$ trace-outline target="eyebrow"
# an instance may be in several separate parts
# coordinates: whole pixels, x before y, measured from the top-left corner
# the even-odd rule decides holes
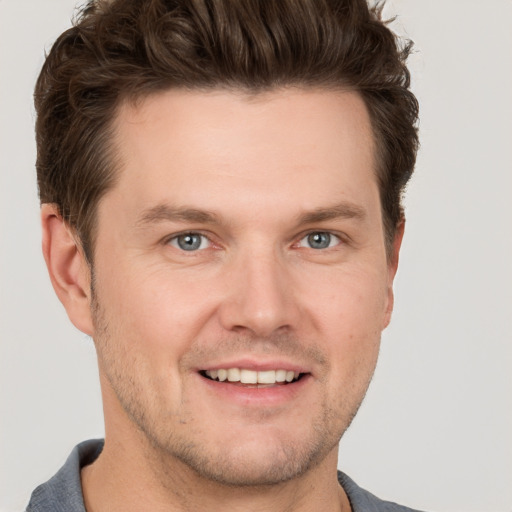
[[[205,210],[201,210],[193,208],[188,208],[172,207],[166,204],[160,204],[143,211],[136,223],[137,226],[141,227],[161,222],[170,221],[189,222],[205,224],[214,224],[219,223],[218,216],[212,212]]]
[[[342,202],[340,204],[325,208],[318,208],[300,215],[298,222],[300,224],[311,224],[341,218],[347,219],[364,220],[366,216],[366,210],[360,206],[349,202]]]
[[[139,227],[144,227],[148,225],[163,222],[187,222],[203,224],[221,224],[219,216],[211,211],[193,208],[181,207],[173,207],[167,204],[160,204],[144,210],[135,224]],[[299,214],[297,224],[299,225],[316,223],[340,218],[362,220],[366,217],[366,212],[364,208],[353,203],[347,202],[343,202],[331,207],[319,208]]]

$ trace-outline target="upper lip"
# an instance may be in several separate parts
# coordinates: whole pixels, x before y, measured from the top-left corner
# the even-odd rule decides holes
[[[284,360],[285,359],[260,360],[256,360],[252,358],[240,358],[240,359],[225,361],[221,361],[207,364],[198,368],[197,371],[203,371],[223,369],[238,368],[255,371],[282,370],[293,371],[297,373],[310,373],[310,369],[305,365]]]

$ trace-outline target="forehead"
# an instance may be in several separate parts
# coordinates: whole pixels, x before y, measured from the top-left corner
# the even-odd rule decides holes
[[[152,130],[154,136],[158,131],[162,136],[188,137],[193,133],[198,142],[204,142],[213,135],[221,137],[224,132],[228,135],[230,144],[237,141],[243,149],[244,135],[251,137],[258,136],[258,143],[271,142],[269,149],[276,148],[274,136],[278,135],[278,142],[316,143],[323,138],[327,144],[332,140],[350,142],[349,132],[357,132],[361,143],[370,149],[373,145],[370,119],[364,102],[358,92],[340,90],[286,88],[253,93],[235,89],[190,90],[173,89],[130,102],[125,100],[119,108],[115,126],[120,141]],[[234,141],[233,127],[239,137]]]
[[[347,198],[370,187],[375,192],[374,145],[369,117],[364,102],[357,93],[319,90],[291,90],[287,89],[250,95],[243,92],[222,90],[200,91],[172,90],[157,94],[136,103],[125,103],[120,107],[115,124],[116,143],[121,166],[117,192],[125,197],[133,195],[132,206],[146,208],[156,203],[169,201],[200,204],[208,209],[236,207],[238,201],[249,202],[260,208],[289,204],[295,197],[297,208],[312,209],[321,206],[313,203],[336,203],[340,196]]]

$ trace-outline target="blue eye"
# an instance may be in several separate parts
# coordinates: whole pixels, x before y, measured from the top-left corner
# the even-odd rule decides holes
[[[300,240],[299,245],[301,247],[306,247],[319,250],[329,248],[339,244],[340,242],[339,237],[328,232],[313,232],[310,233]]]
[[[195,251],[208,248],[210,245],[210,241],[206,236],[196,233],[185,233],[174,237],[169,241],[170,245],[178,249],[189,252]]]

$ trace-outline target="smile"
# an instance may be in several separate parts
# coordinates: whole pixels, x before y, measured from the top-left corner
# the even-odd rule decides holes
[[[286,384],[291,383],[300,379],[302,375],[301,373],[283,369],[258,371],[240,368],[231,368],[225,369],[208,370],[201,372],[202,375],[214,381],[236,383],[252,385],[262,384],[267,385]]]

